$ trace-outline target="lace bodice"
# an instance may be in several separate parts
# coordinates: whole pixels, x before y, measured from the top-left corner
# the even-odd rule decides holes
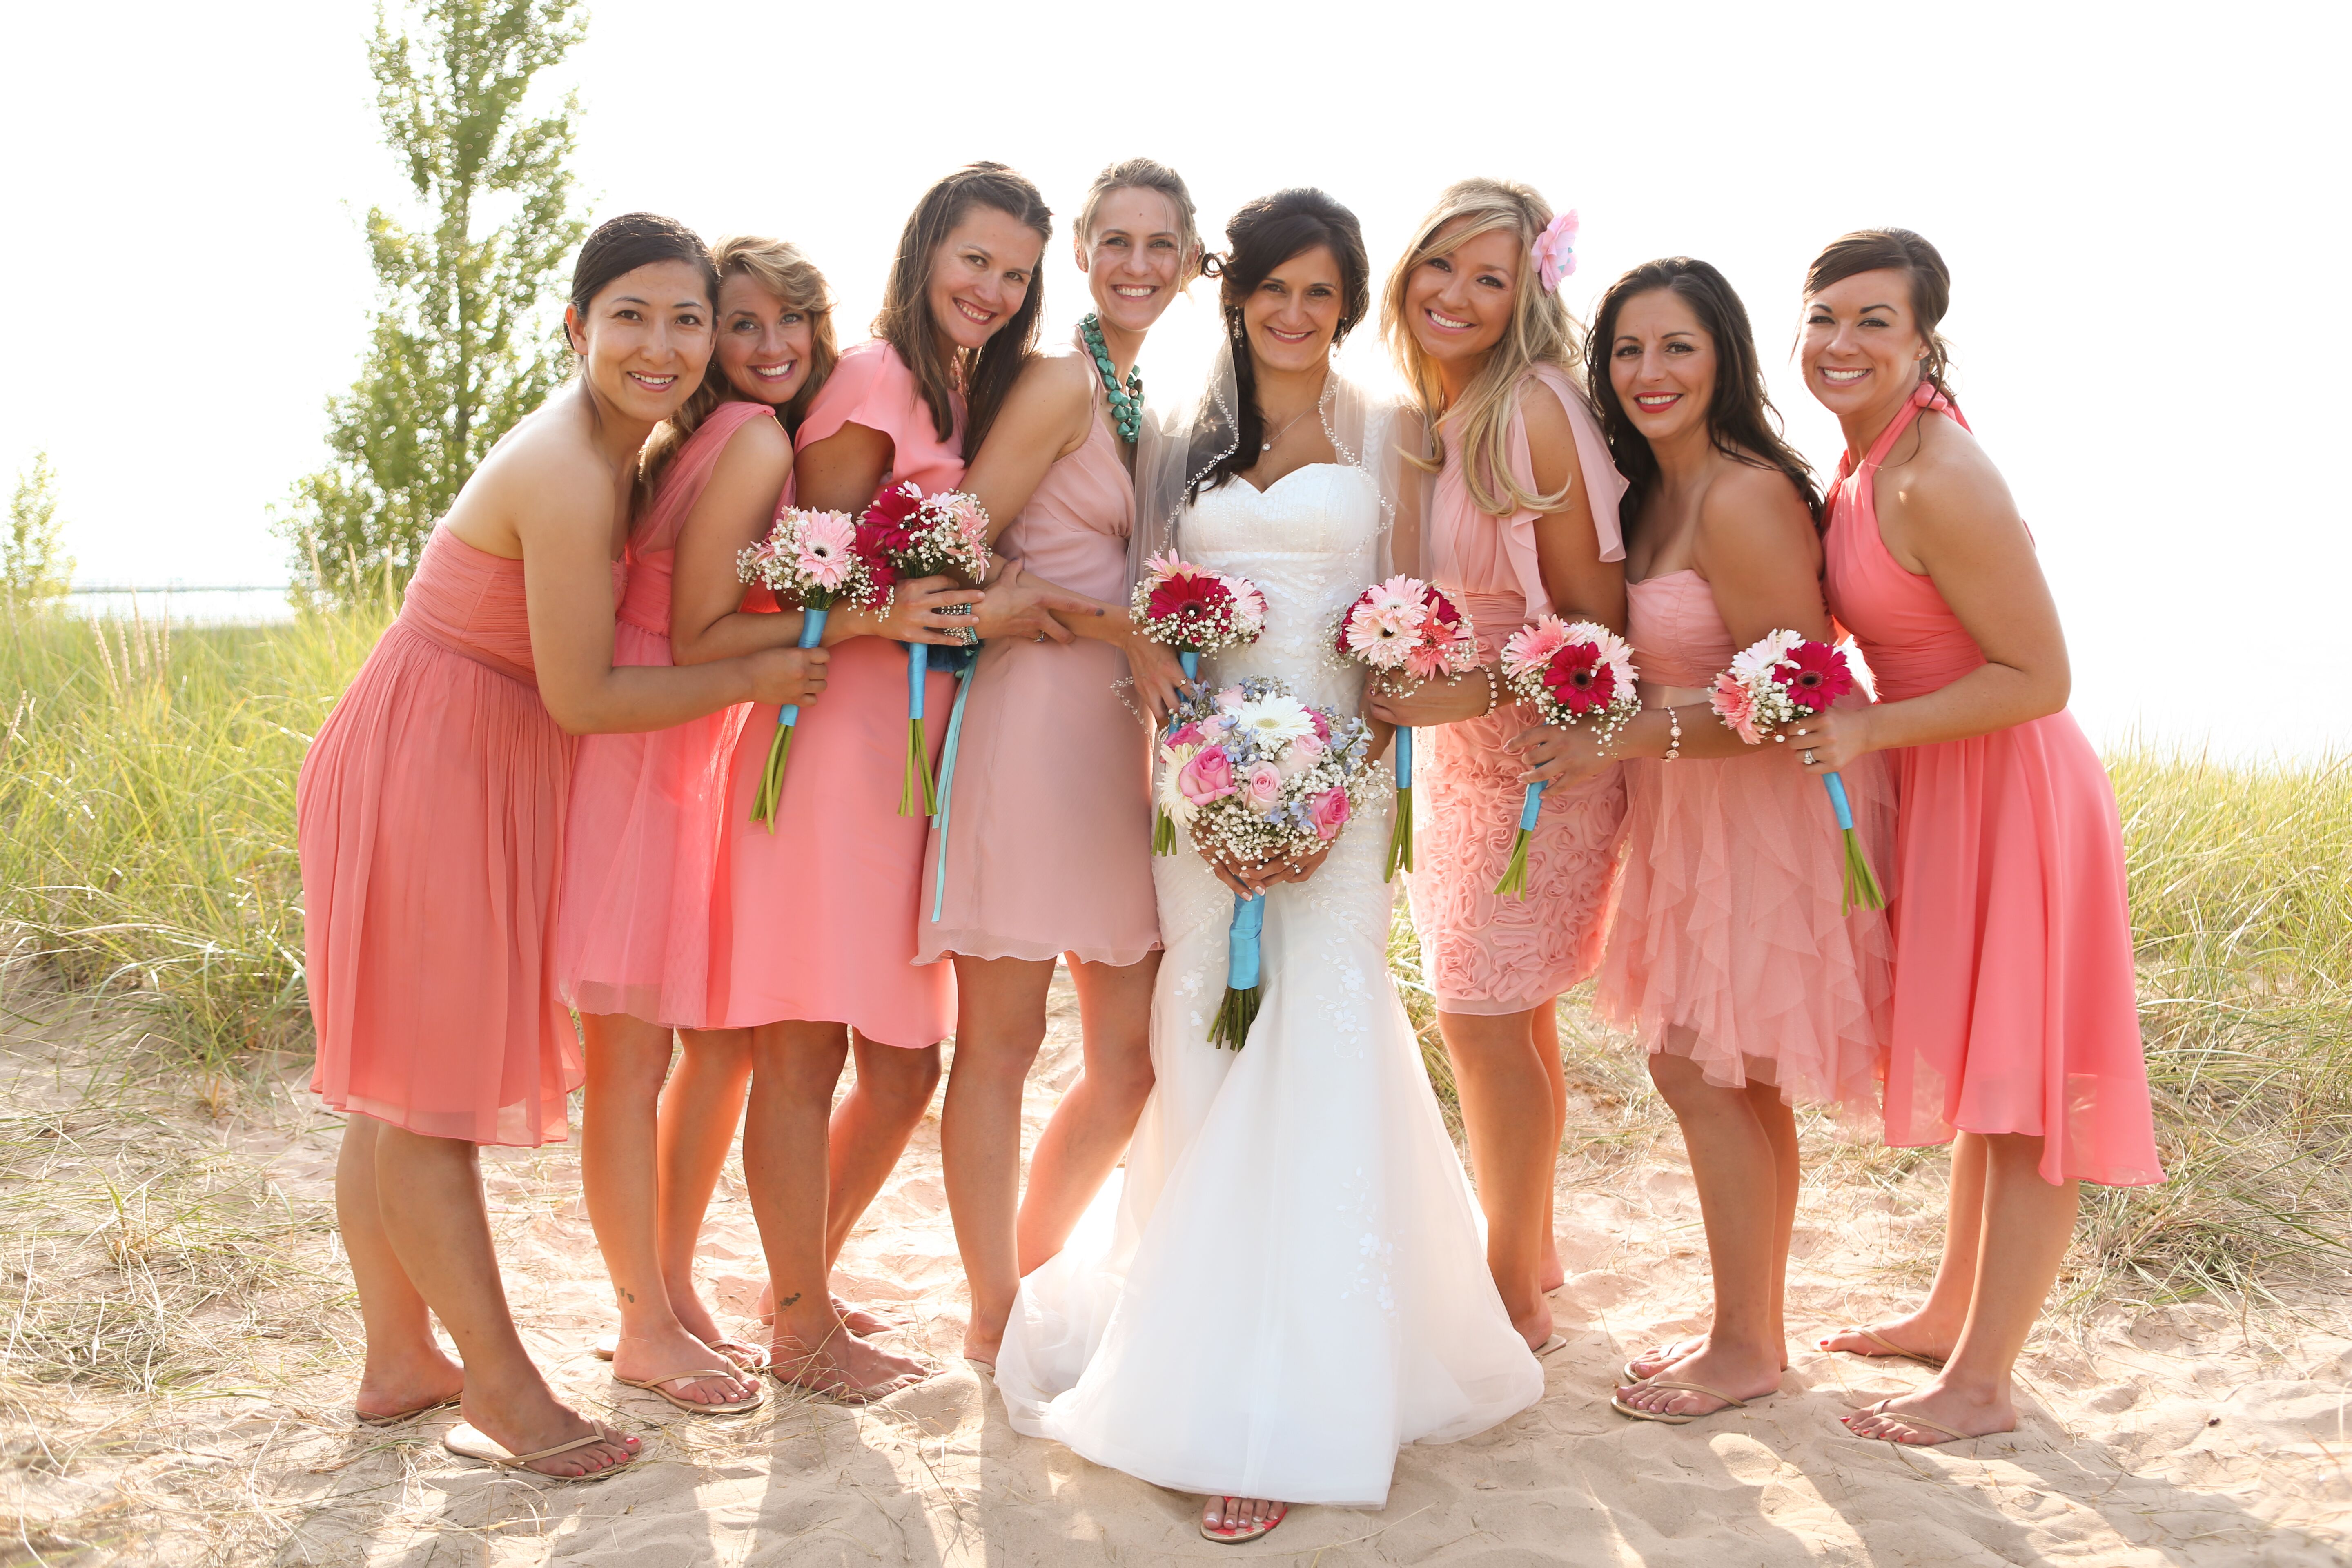
[[[1378,575],[1381,510],[1374,483],[1361,469],[1335,464],[1313,464],[1290,472],[1262,492],[1238,478],[1203,494],[1179,520],[1178,550],[1187,560],[1246,577],[1265,592],[1268,606],[1264,633],[1254,645],[1208,656],[1203,673],[1218,681],[1256,674],[1286,680],[1303,701],[1355,711],[1363,691],[1361,667],[1332,657],[1327,640],[1345,609]]]

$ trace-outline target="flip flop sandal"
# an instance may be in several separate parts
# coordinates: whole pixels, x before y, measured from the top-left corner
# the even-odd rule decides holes
[[[1892,1402],[1885,1399],[1857,1414],[1877,1415],[1896,1422],[1945,1434],[1944,1437],[1930,1443],[1915,1443],[1893,1436],[1874,1436],[1864,1440],[1878,1440],[1908,1447],[1930,1447],[1954,1441],[1972,1441],[1981,1435],[1965,1434],[1930,1418],[1909,1413],[1890,1411],[1885,1407]]]
[[[1946,1361],[1902,1347],[1866,1326],[1852,1326],[1838,1331],[1843,1333],[1857,1334],[1869,1340],[1880,1347],[1885,1353],[1881,1355],[1871,1355],[1856,1351],[1841,1351],[1831,1353],[1854,1354],[1866,1360],[1902,1359],[1940,1372],[1946,1366]]]
[[[1645,1375],[1634,1371],[1640,1361],[1656,1359],[1663,1361],[1661,1372],[1696,1351],[1685,1351],[1679,1355],[1673,1353],[1683,1344],[1696,1344],[1698,1341],[1678,1341],[1657,1346],[1633,1358],[1621,1367],[1621,1385],[1630,1385],[1645,1381]]]
[[[719,1415],[743,1413],[760,1408],[765,1402],[765,1390],[755,1385],[752,1394],[735,1400],[721,1402],[698,1402],[671,1392],[666,1385],[681,1384],[709,1377],[743,1377],[743,1369],[731,1367],[723,1369],[702,1369],[646,1381],[631,1380],[614,1373],[616,1384],[656,1394],[683,1412],[695,1415]]]
[[[759,1347],[730,1338],[723,1338],[717,1342],[704,1342],[709,1349],[736,1363],[738,1373],[755,1374],[766,1369],[767,1352]],[[595,1358],[609,1363],[615,1359],[619,1335],[604,1335],[592,1343],[591,1350]],[[735,1351],[745,1352],[739,1356]]]
[[[503,1472],[592,1446],[614,1441],[600,1431],[531,1454],[515,1455],[472,1426],[461,1423],[444,1436],[443,1446],[452,1454],[492,1466]],[[598,1482],[605,1479],[634,1464],[634,1458],[599,1470],[574,1476],[553,1475],[536,1470],[527,1472],[544,1480],[567,1483]]]
[[[1570,1342],[1564,1335],[1554,1333],[1540,1346],[1536,1348],[1534,1353],[1540,1358],[1549,1357],[1565,1347]]]
[[[353,1410],[354,1416],[361,1426],[372,1428],[387,1428],[399,1426],[433,1412],[456,1406],[460,1403],[457,1395],[402,1412],[390,1414],[373,1414]]]
[[[772,1364],[765,1371],[789,1392],[826,1399],[843,1405],[861,1406],[880,1401],[916,1384],[894,1382],[888,1385],[862,1389],[844,1387],[829,1388],[801,1382],[790,1375],[783,1367]]]
[[[1286,1520],[1290,1510],[1288,1504],[1277,1504],[1278,1510],[1255,1525],[1246,1525],[1229,1531],[1213,1531],[1203,1520],[1199,1531],[1204,1539],[1222,1544],[1242,1544],[1260,1539],[1270,1533]]]
[[[1727,1402],[1720,1410],[1691,1414],[1655,1412],[1628,1405],[1612,1391],[1612,1408],[1629,1417],[1669,1425],[1682,1425],[1723,1413],[1725,1409],[1748,1407],[1750,1403],[1713,1388],[1693,1383],[1654,1378],[1641,1381],[1633,1386],[1695,1392]]]

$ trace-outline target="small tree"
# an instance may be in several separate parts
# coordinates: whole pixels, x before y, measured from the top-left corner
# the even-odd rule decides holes
[[[30,469],[19,475],[11,503],[5,537],[0,540],[0,587],[15,604],[38,609],[68,594],[76,563],[62,549],[62,523],[57,516],[56,475],[46,453],[36,453]]]
[[[572,179],[564,164],[575,143],[576,94],[540,119],[520,117],[530,82],[584,37],[585,16],[576,0],[424,0],[418,38],[392,33],[381,10],[369,54],[385,138],[404,163],[416,197],[435,216],[430,229],[409,230],[381,208],[370,209],[367,231],[380,296],[362,373],[349,393],[328,400],[330,465],[298,482],[278,531],[291,545],[298,588],[341,602],[376,597],[406,583],[429,532],[489,447],[561,381],[570,363],[548,318],[554,276],[586,230],[572,208]]]

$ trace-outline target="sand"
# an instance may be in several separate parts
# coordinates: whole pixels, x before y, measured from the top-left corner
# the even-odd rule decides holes
[[[1011,1432],[995,1394],[955,1357],[964,1306],[930,1119],[849,1248],[840,1282],[848,1295],[900,1308],[941,1375],[864,1411],[786,1397],[744,1417],[693,1418],[614,1384],[586,1347],[612,1321],[568,1148],[492,1156],[487,1168],[518,1320],[560,1391],[646,1437],[644,1458],[615,1480],[583,1488],[492,1475],[438,1448],[446,1415],[391,1433],[356,1429],[347,1412],[359,1328],[332,1237],[330,1179],[339,1128],[303,1091],[297,1064],[236,1079],[172,1069],[100,1018],[50,1004],[22,1005],[1,1050],[0,1212],[15,1227],[2,1287],[14,1323],[0,1367],[0,1562],[1049,1565],[1270,1558],[1315,1563],[1525,1564],[2336,1564],[2352,1545],[2352,1315],[2342,1300],[2311,1298],[2251,1311],[2215,1301],[2055,1316],[2026,1355],[2027,1417],[2016,1435],[1907,1451],[1848,1436],[1836,1415],[1919,1382],[1920,1368],[1802,1352],[1777,1397],[1750,1410],[1682,1428],[1624,1421],[1605,1402],[1624,1355],[1696,1322],[1706,1299],[1697,1208],[1671,1141],[1613,1132],[1598,1157],[1564,1161],[1559,1227],[1572,1278],[1555,1298],[1569,1347],[1549,1359],[1541,1404],[1469,1442],[1405,1449],[1384,1511],[1302,1508],[1266,1542],[1233,1549],[1197,1537],[1198,1504]],[[1911,1299],[1935,1235],[1937,1166],[1887,1185],[1829,1159],[1801,1217],[1790,1312],[1798,1339]],[[747,1203],[731,1168],[703,1245],[704,1268],[723,1307],[749,1310],[761,1273]],[[1062,993],[1032,1100],[1031,1135],[1077,1068],[1073,1008]],[[1622,1126],[1614,1108],[1581,1106],[1575,1138]]]

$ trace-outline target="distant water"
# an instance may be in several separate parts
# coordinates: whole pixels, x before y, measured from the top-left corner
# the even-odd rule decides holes
[[[144,620],[167,619],[176,624],[213,625],[272,623],[290,620],[293,615],[285,586],[178,587],[146,590],[78,590],[68,595],[64,605],[68,613],[83,618],[131,617],[134,612]]]

